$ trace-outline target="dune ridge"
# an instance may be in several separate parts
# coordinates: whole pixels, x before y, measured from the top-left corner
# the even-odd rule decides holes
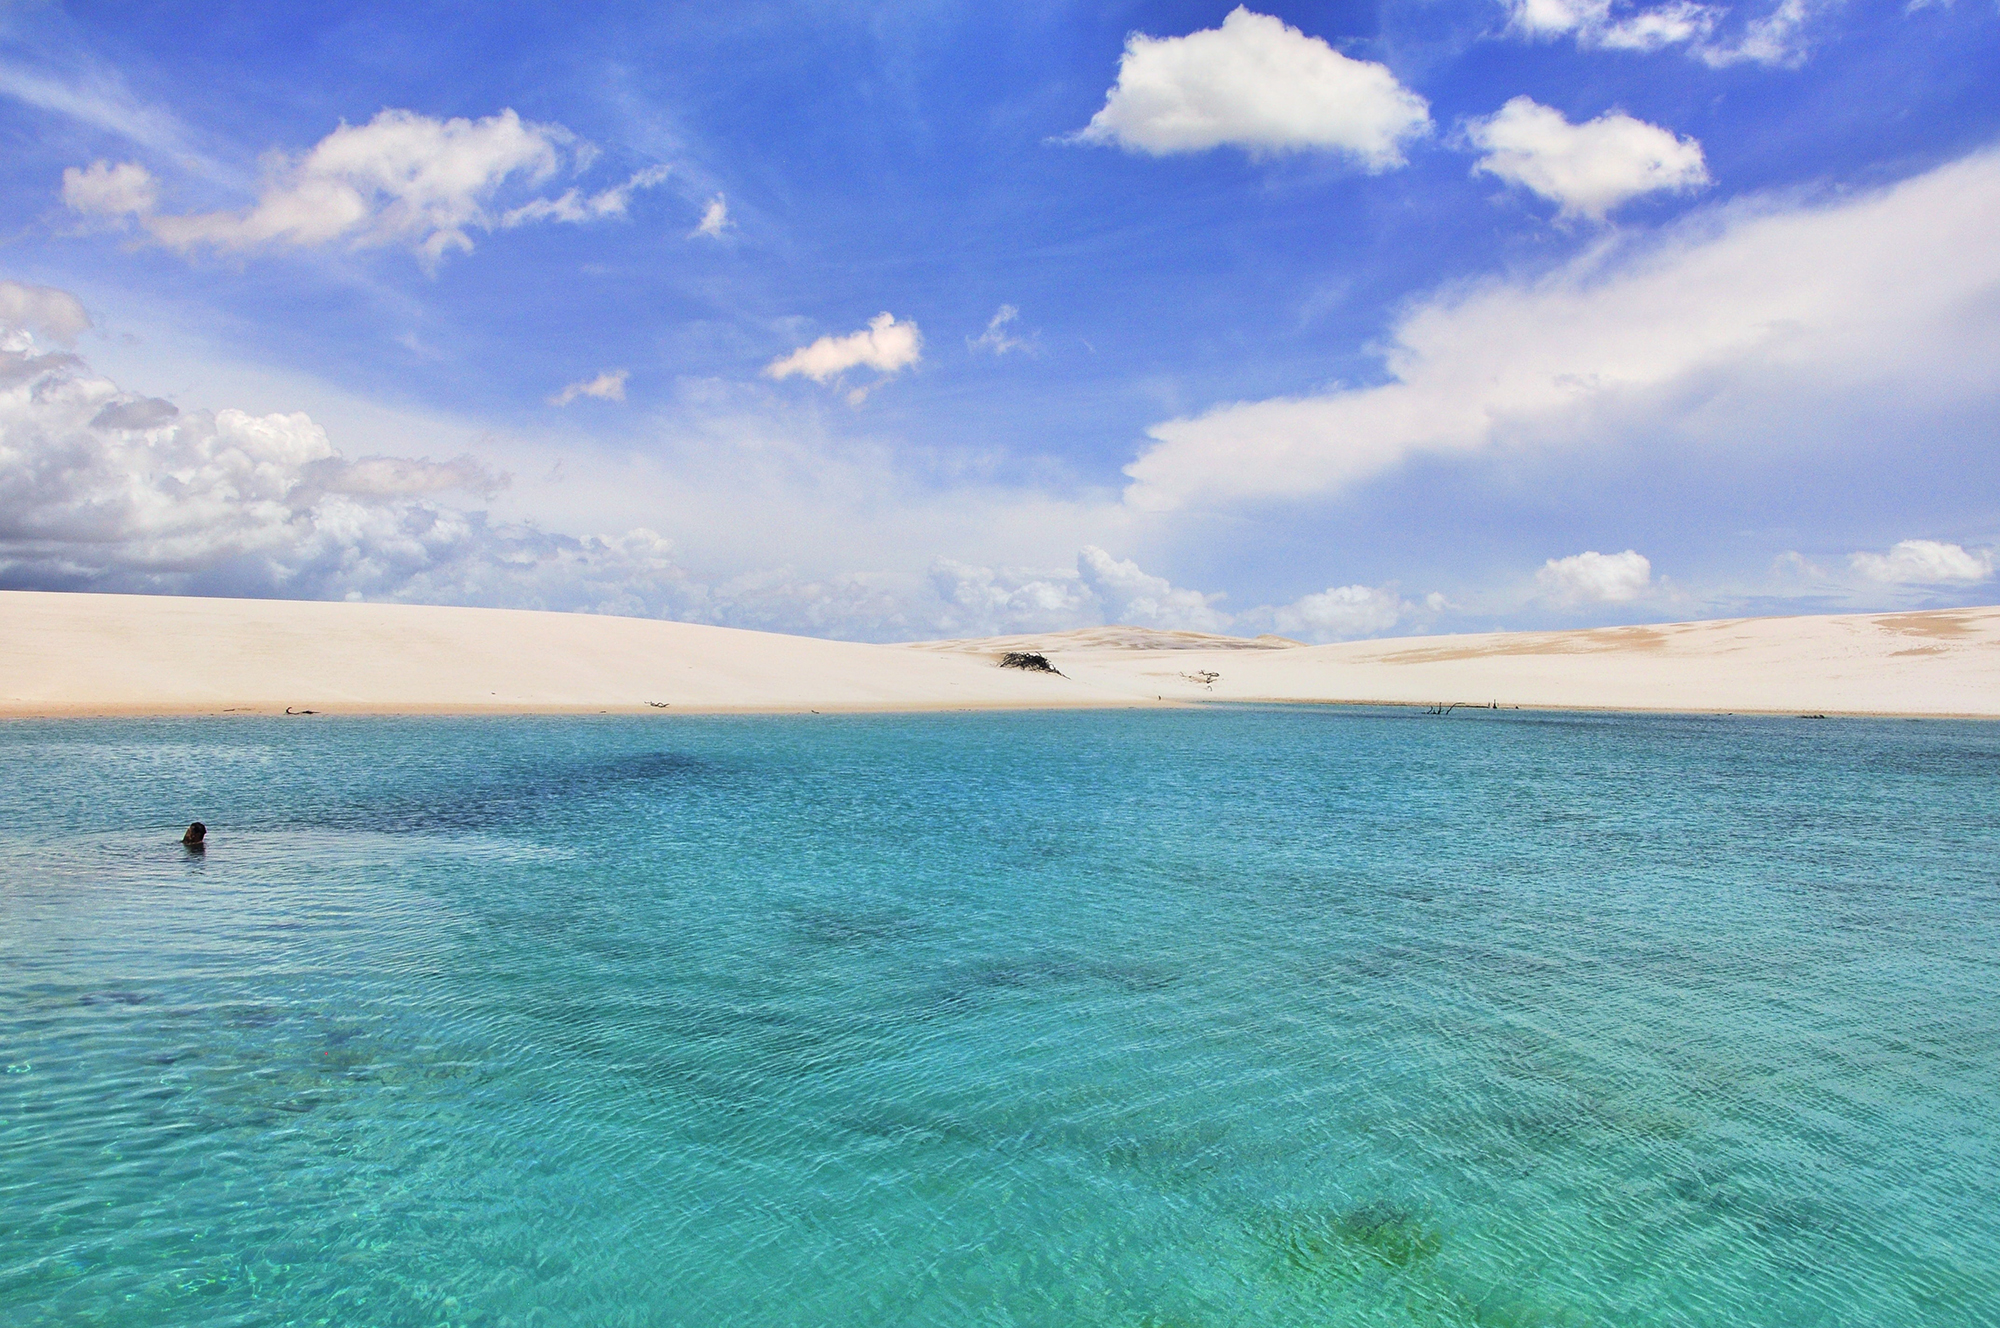
[[[1579,630],[1407,638],[1309,646],[1272,637],[1250,640],[1127,627],[900,645],[861,644],[657,620],[529,611],[380,604],[0,591],[0,717],[184,714],[615,713],[842,711],[1169,705],[1238,701],[1517,706],[1527,708],[2000,717],[2000,607],[1710,621]],[[1061,676],[998,667],[1006,651],[1040,651]]]

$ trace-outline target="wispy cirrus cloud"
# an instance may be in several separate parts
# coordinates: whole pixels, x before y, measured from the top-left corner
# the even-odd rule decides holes
[[[214,179],[229,175],[194,145],[194,136],[174,113],[135,95],[117,71],[93,60],[83,60],[63,69],[37,68],[9,61],[0,61],[0,95],[122,138],[130,143],[191,167]]]
[[[1612,0],[1503,0],[1509,19],[1509,30],[1532,41],[1571,37],[1580,48],[1645,53],[1678,46],[1707,65],[1718,68],[1747,63],[1781,67],[1801,64],[1808,54],[1808,26],[1819,10],[1831,7],[1833,0],[1779,0],[1771,10],[1748,20],[1735,32],[1722,35],[1732,10],[1728,6],[1680,0],[1649,6],[1617,3]]]
[[[1669,46],[1696,43],[1707,39],[1726,12],[1722,7],[1681,0],[1650,7],[1614,6],[1611,0],[1507,0],[1511,30],[1534,40],[1572,35],[1581,47],[1648,52]]]
[[[1024,337],[1016,335],[1013,329],[1019,318],[1020,310],[1012,304],[1002,304],[979,336],[966,338],[968,349],[976,353],[990,353],[998,358],[1016,350],[1032,355],[1038,350],[1035,336]]]
[[[690,233],[689,238],[701,237],[720,238],[734,225],[727,206],[726,196],[718,192],[708,202],[697,225]]]
[[[621,218],[627,215],[631,198],[636,191],[655,187],[669,177],[670,169],[662,164],[639,170],[622,183],[588,194],[573,188],[553,199],[537,198],[501,214],[500,225],[504,228],[545,221],[579,224],[607,218]]]
[[[602,371],[593,378],[571,382],[558,392],[546,398],[548,405],[564,407],[583,397],[609,401],[623,402],[626,398],[625,388],[630,372],[624,369]]]

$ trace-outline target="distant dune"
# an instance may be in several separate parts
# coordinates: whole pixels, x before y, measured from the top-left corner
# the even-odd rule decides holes
[[[997,649],[1042,651],[1069,677],[1113,693],[1146,693],[1168,700],[1196,699],[1472,705],[1666,711],[2000,716],[2000,606],[1907,613],[1738,619],[1555,632],[1494,633],[1256,649],[1282,640],[1188,642],[1186,632],[1162,649],[1141,628],[1016,637],[994,642],[940,642],[905,648],[992,655]]]
[[[1244,639],[1123,627],[967,641],[866,645],[652,620],[522,611],[349,603],[0,592],[0,716],[339,713],[618,713],[831,711],[1184,704],[1217,701],[1339,702],[1634,710],[2000,717],[2000,607],[1890,614],[1747,619],[1573,631],[1411,638],[1308,647],[1276,637]],[[1062,676],[998,667],[1007,651],[1044,653]]]

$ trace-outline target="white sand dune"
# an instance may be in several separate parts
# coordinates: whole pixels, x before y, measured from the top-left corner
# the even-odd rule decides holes
[[[913,645],[866,645],[652,620],[521,611],[345,603],[0,592],[0,716],[234,713],[437,713],[871,710],[1184,704],[1223,700],[1487,705],[1559,708],[2000,717],[2000,608],[1737,620],[1563,632],[1413,638],[1309,647],[1270,637],[1251,640],[1125,628]],[[1007,650],[1044,652],[1064,677],[997,667]]]
[[[1443,704],[1665,711],[2000,716],[2000,606],[1906,613],[1741,619],[1568,631],[1409,638],[1283,649],[1243,649],[1270,642],[1217,642],[1216,647],[1149,651],[1132,628],[1123,642],[1083,640],[1089,633],[1007,638],[1006,650],[1040,650],[1073,679],[1113,692],[1152,694],[1162,699]],[[914,649],[990,653],[987,642],[939,642]]]

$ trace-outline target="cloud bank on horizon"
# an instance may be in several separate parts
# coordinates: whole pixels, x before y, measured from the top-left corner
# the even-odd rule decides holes
[[[1978,602],[1994,596],[2000,507],[2000,95],[1953,72],[2000,49],[2000,15],[1943,6],[1877,15],[1797,0],[1760,5],[1489,0],[1422,21],[1389,8],[1372,31],[1340,31],[1305,9],[1216,5],[1206,21],[1107,23],[1082,8],[938,24],[910,15],[903,45],[854,43],[848,18],[799,10],[796,47],[774,57],[679,6],[612,8],[642,66],[550,21],[513,28],[467,14],[446,34],[386,8],[370,20],[416,54],[388,74],[342,31],[275,14],[203,48],[162,20],[114,36],[81,10],[32,27],[0,17],[0,118],[36,149],[2,166],[13,246],[0,280],[0,586],[392,599],[635,613],[881,640],[1053,629],[1109,623],[1307,638]],[[1911,92],[1907,115],[1853,119],[1890,67]],[[485,53],[476,87],[449,55],[470,43]]]

